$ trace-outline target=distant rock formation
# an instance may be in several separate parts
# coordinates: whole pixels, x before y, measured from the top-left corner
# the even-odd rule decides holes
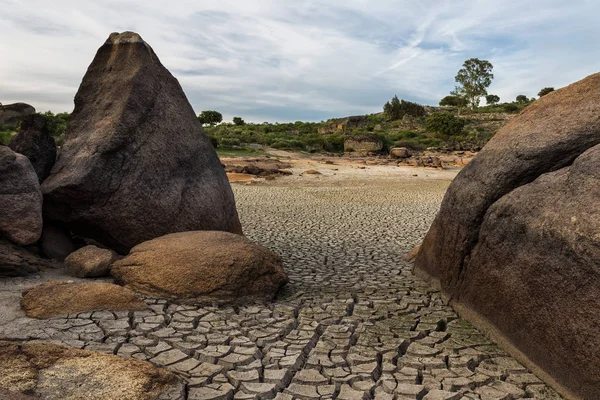
[[[49,134],[46,123],[45,116],[34,114],[24,118],[21,123],[21,129],[16,135],[12,137],[8,145],[13,150],[18,153],[25,155],[31,162],[38,177],[40,183],[49,176],[51,170],[56,160],[57,153],[55,140]]]
[[[415,272],[439,287],[461,313],[481,328],[486,329],[518,357],[570,397],[595,399],[600,391],[600,354],[593,349],[599,349],[600,265],[600,74],[594,74],[576,83],[547,95],[531,104],[517,117],[511,120],[459,174],[450,186],[437,216],[416,258]]]
[[[134,290],[148,295],[183,300],[213,300],[236,301],[242,299],[272,299],[276,293],[288,280],[287,275],[283,269],[281,258],[264,247],[254,243],[242,236],[224,232],[197,231],[171,234],[143,243],[133,248],[129,255],[113,264],[110,272],[119,282]]]
[[[15,104],[0,105],[0,126],[5,125],[17,126],[24,118],[35,113],[36,112],[35,108],[28,104],[24,103],[13,103]]]
[[[197,119],[178,82],[161,63],[151,47],[136,33],[126,32],[121,34],[113,33],[98,51],[83,80],[75,99],[75,106],[60,154],[51,174],[43,184],[45,214],[50,219],[66,223],[74,234],[95,240],[121,253],[125,253],[139,243],[173,232],[197,230],[212,230],[242,233],[231,188],[215,151]]]
[[[374,135],[355,135],[355,136],[344,138],[344,152],[349,153],[354,153],[359,156],[363,156],[376,155],[381,153],[384,147],[383,140],[380,136]]]
[[[36,243],[40,238],[42,230],[42,196],[37,176],[30,161],[23,155],[17,153],[5,146],[0,146],[0,237],[4,237],[18,245],[28,245]]]

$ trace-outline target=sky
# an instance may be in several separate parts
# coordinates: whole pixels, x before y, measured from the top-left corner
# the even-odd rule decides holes
[[[136,31],[150,44],[163,63],[179,81],[196,112],[209,109],[220,111],[226,120],[239,116],[250,122],[322,121],[329,118],[380,112],[384,103],[393,96],[434,106],[455,87],[454,77],[464,61],[473,57],[489,60],[493,65],[495,78],[488,92],[499,95],[502,101],[512,101],[518,95],[535,96],[545,86],[560,88],[600,70],[600,1],[594,0],[409,0],[173,0],[169,1],[141,0],[0,0],[0,102],[7,104],[19,101],[31,104],[39,111],[72,111],[74,96],[90,61],[111,32]]]

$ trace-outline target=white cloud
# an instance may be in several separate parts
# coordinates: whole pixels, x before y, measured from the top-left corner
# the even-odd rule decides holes
[[[600,69],[596,38],[600,32],[600,25],[594,20],[600,9],[597,2],[576,0],[567,4],[556,0],[508,1],[470,0],[443,1],[341,0],[320,1],[312,0],[233,0],[175,1],[106,0],[99,2],[69,0],[41,1],[0,0],[0,55],[0,102],[26,101],[40,110],[72,110],[72,100],[83,75],[97,49],[112,31],[134,30],[141,34],[181,83],[195,109],[219,109],[228,120],[235,114],[254,121],[319,120],[330,117],[379,111],[383,103],[393,95],[434,105],[454,86],[454,76],[464,60],[473,57],[486,58],[494,64],[495,79],[490,91],[507,101],[522,93],[533,96],[544,86],[563,86]]]

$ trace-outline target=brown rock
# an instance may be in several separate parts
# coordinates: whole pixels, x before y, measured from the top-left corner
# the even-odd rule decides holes
[[[233,194],[217,155],[178,82],[161,63],[151,47],[135,33],[127,32],[121,34],[113,33],[98,51],[83,80],[75,98],[75,106],[60,154],[50,176],[43,183],[44,209],[49,219],[66,223],[74,234],[95,240],[121,253],[144,241],[173,232],[196,230],[219,230],[241,233]]]
[[[224,232],[197,231],[171,234],[141,244],[132,249],[129,255],[113,264],[111,274],[128,287],[142,293],[170,298],[207,300],[211,299],[224,300],[234,300],[246,298],[272,298],[280,287],[287,283],[287,276],[281,265],[281,258],[264,247],[254,243],[242,236]]]
[[[348,153],[355,153],[360,156],[363,156],[379,154],[383,149],[384,145],[381,137],[377,135],[366,135],[357,135],[350,137],[344,138],[344,151]]]
[[[315,170],[306,170],[308,171],[304,171],[303,174],[316,175],[321,175],[321,173],[319,171]]]
[[[35,254],[23,248],[17,246],[5,240],[0,240],[0,276],[7,277],[24,276],[28,274],[39,272],[41,270],[56,267],[52,263],[39,257]]]
[[[146,308],[146,304],[141,300],[129,289],[113,284],[100,282],[82,283],[77,283],[54,281],[49,281],[24,291],[21,306],[29,317],[41,319],[49,318],[60,315],[98,310],[138,310]]]
[[[180,400],[184,398],[184,386],[175,375],[154,366],[149,362],[123,358],[102,353],[75,349],[44,343],[26,343],[0,342],[0,396],[4,393],[12,393],[11,400],[34,398],[74,400],[78,399],[101,400],[111,399],[130,400],[152,400],[167,399]]]
[[[19,122],[26,117],[35,113],[35,108],[29,104],[23,103],[13,103],[15,104],[0,105],[0,125],[6,125],[17,126]]]
[[[8,145],[15,152],[25,155],[31,162],[40,182],[49,176],[51,170],[55,162],[57,154],[55,140],[49,134],[45,117],[38,114],[33,114],[23,119],[20,130],[16,135],[12,137]]]
[[[407,148],[403,147],[395,147],[390,150],[390,155],[394,158],[402,158],[400,159],[408,158],[411,156],[410,152]]]
[[[28,245],[33,244],[39,240],[42,232],[42,196],[37,176],[30,161],[23,155],[17,153],[5,146],[0,146],[0,235],[19,245]]]
[[[107,249],[103,249],[93,245],[89,245],[75,251],[65,259],[65,264],[66,270],[69,275],[82,278],[99,277],[108,276],[110,273],[110,266],[118,259],[118,255],[114,251]]]
[[[511,120],[460,173],[450,186],[437,216],[416,259],[415,272],[439,287],[457,308],[473,322],[496,336],[515,355],[568,397],[593,398],[600,392],[600,356],[589,349],[600,348],[597,311],[600,307],[600,270],[597,263],[600,258],[600,195],[598,183],[600,175],[600,74],[596,74],[533,102],[517,117]]]

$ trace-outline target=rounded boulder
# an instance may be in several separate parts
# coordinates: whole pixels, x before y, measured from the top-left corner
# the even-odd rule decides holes
[[[288,280],[280,257],[261,245],[256,244],[242,236],[222,231],[191,231],[171,234],[145,242],[133,248],[129,255],[113,264],[111,273],[119,282],[136,291],[149,295],[170,298],[194,300],[218,300],[229,301],[245,299],[271,299]]]

